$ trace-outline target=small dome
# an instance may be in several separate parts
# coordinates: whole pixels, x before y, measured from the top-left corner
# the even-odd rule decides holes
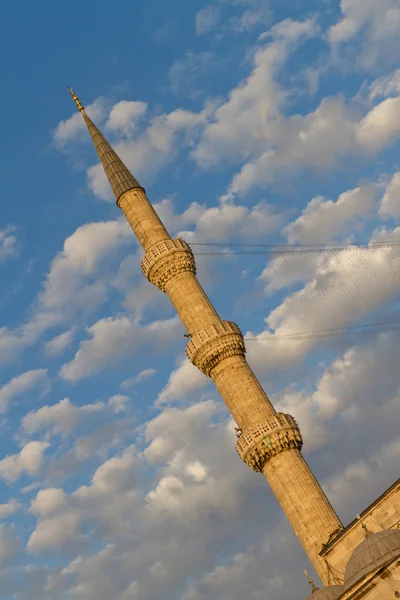
[[[400,530],[395,530],[389,529],[373,534],[369,536],[359,544],[353,552],[346,567],[344,579],[344,590],[348,590],[353,585],[362,578],[376,569],[380,567],[400,554]]]
[[[337,600],[343,592],[343,586],[339,585],[333,585],[335,586],[330,586],[315,590],[310,596],[308,596],[307,600]]]

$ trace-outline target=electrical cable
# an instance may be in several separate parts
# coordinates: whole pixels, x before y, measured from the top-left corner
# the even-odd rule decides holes
[[[286,249],[243,251],[234,250],[219,251],[203,252],[195,251],[196,255],[208,256],[213,255],[223,255],[227,256],[236,255],[251,255],[284,254],[297,254],[331,252],[339,250],[346,251],[353,250],[356,248],[360,248],[367,250],[378,248],[400,247],[400,242],[387,242],[384,244],[376,244],[363,246],[359,245],[346,246],[316,247],[312,247],[297,249],[301,246],[281,246],[281,248],[288,248]],[[278,246],[269,246],[272,248],[278,248]],[[224,244],[217,244],[223,246],[221,245],[227,246]]]
[[[315,330],[301,332],[290,334],[278,335],[274,335],[262,337],[244,337],[245,341],[278,341],[281,339],[310,339],[332,337],[338,337],[351,334],[366,334],[398,331],[400,330],[400,320],[393,321],[385,321],[368,324],[350,326],[346,328],[338,328]],[[398,325],[399,327],[390,327],[393,325]],[[382,329],[378,329],[378,327],[383,327]]]

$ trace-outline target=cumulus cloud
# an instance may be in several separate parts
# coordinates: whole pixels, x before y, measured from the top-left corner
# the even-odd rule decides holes
[[[0,563],[3,567],[7,565],[14,556],[19,548],[20,544],[19,539],[15,535],[15,533],[12,528],[8,527],[1,523],[0,528]]]
[[[47,369],[36,369],[21,374],[13,378],[0,389],[0,412],[6,412],[10,402],[21,395],[26,393],[38,387],[47,386]]]
[[[121,218],[114,221],[104,221],[88,223],[77,228],[75,232],[65,239],[63,250],[58,253],[52,261],[48,272],[45,276],[41,290],[35,300],[32,318],[14,330],[5,327],[0,329],[0,358],[5,361],[10,361],[24,348],[34,343],[49,329],[67,322],[72,318],[78,319],[89,314],[105,301],[110,290],[110,282],[109,271],[121,247],[128,245],[134,240],[129,224]],[[70,340],[66,331],[64,336],[51,341],[45,348],[48,352],[57,351]]]
[[[192,155],[198,164],[204,167],[209,167],[221,162],[245,159],[257,149],[261,150],[272,137],[279,126],[280,108],[286,96],[285,92],[277,82],[275,76],[278,68],[283,64],[291,49],[295,48],[301,41],[315,34],[316,30],[314,23],[310,21],[298,23],[288,20],[270,29],[267,45],[257,49],[254,55],[254,68],[250,76],[237,87],[230,92],[228,101],[217,108],[211,122],[205,127],[200,140]],[[271,36],[274,41],[270,43]]]
[[[157,372],[155,368],[150,368],[141,371],[135,376],[124,380],[120,385],[120,388],[123,390],[129,389],[131,387],[135,384],[146,380],[154,376]]]
[[[0,505],[0,519],[5,519],[9,517],[9,516],[18,512],[21,507],[21,503],[14,499],[10,499],[7,503],[1,504]]]
[[[100,402],[81,406],[73,405],[67,397],[55,404],[51,406],[47,405],[42,407],[36,411],[32,411],[25,415],[22,420],[22,427],[25,433],[29,435],[45,431],[52,436],[61,435],[65,437],[71,434],[82,420],[89,418],[93,419],[94,414],[105,410],[105,405]]]
[[[278,173],[282,174],[288,169],[294,171],[301,169],[322,169],[333,168],[347,155],[356,154],[367,157],[376,154],[396,139],[400,134],[399,98],[389,98],[372,108],[361,120],[340,96],[336,98],[324,98],[315,111],[304,116],[296,115],[287,118],[269,144],[272,147],[245,164],[233,178],[229,189],[231,193],[243,193],[257,186],[270,184],[274,182]]]
[[[189,144],[191,138],[205,121],[212,109],[212,105],[206,105],[200,113],[195,113],[182,109],[178,109],[166,114],[158,115],[151,118],[148,125],[141,135],[114,143],[113,147],[126,165],[139,180],[143,177],[154,175],[168,163],[172,160],[178,151],[178,140],[184,140]],[[110,187],[101,165],[97,164],[87,170],[89,187],[96,196],[104,200],[109,201],[113,199]]]
[[[357,62],[364,68],[375,67],[378,61],[395,62],[398,56],[396,40],[397,33],[400,22],[400,9],[397,0],[383,0],[378,4],[372,1],[358,0],[341,0],[341,18],[336,24],[331,26],[328,32],[329,41],[336,50],[338,46],[348,43],[362,32],[362,37],[357,39],[359,44]]]
[[[131,400],[130,396],[120,394],[116,394],[109,399],[108,403],[112,408],[115,413],[120,413],[125,411],[127,406]]]
[[[93,222],[79,227],[74,233],[65,240],[63,249],[53,260],[40,297],[40,305],[43,310],[66,310],[71,304],[82,308],[87,301],[98,303],[104,298],[104,283],[97,281],[83,285],[86,279],[95,274],[99,266],[103,269],[109,256],[122,246],[127,245],[132,241],[132,235],[129,225],[125,220],[120,219],[113,221]]]
[[[18,240],[15,234],[16,228],[12,226],[8,226],[1,230],[0,231],[0,263],[6,262],[8,260],[16,256],[18,252]]]
[[[49,446],[49,443],[37,441],[29,441],[22,449],[19,454],[9,455],[0,460],[0,477],[4,479],[7,483],[12,483],[25,474],[32,476],[34,476],[38,474],[42,466],[44,458],[44,453]]]
[[[369,90],[371,100],[375,100],[377,97],[400,96],[400,69],[396,69],[393,73],[380,77],[373,82],[370,86]]]
[[[138,125],[138,124],[146,112],[148,107],[147,103],[139,101],[125,101],[123,100],[114,105],[110,113],[107,121],[105,127],[110,130],[115,131],[128,137],[132,136]]]
[[[86,125],[80,113],[77,110],[69,119],[60,122],[55,129],[53,133],[53,137],[54,141],[59,148],[63,147],[68,143],[77,139],[84,139],[85,135]],[[85,111],[92,120],[99,121],[103,119],[106,113],[106,102],[104,98],[98,98],[91,104],[85,107]]]
[[[193,205],[181,216],[188,219],[190,210],[194,219],[195,231],[180,231],[180,235],[189,242],[197,240],[206,241],[227,241],[233,237],[247,241],[259,238],[277,229],[281,224],[285,216],[284,214],[275,212],[275,208],[262,201],[251,208],[229,202],[225,202],[219,206],[208,208]]]
[[[139,348],[145,345],[155,346],[164,344],[177,335],[180,325],[177,317],[163,321],[156,321],[144,326],[126,316],[112,317],[101,319],[87,330],[92,339],[81,342],[80,347],[72,361],[63,365],[60,372],[61,377],[69,381],[77,381],[126,358]]]
[[[197,35],[202,35],[207,33],[211,30],[217,25],[220,18],[220,7],[210,5],[203,8],[196,14],[195,23],[196,31]]]
[[[289,364],[295,364],[318,343],[318,336],[300,335],[293,339],[293,334],[346,327],[355,321],[360,321],[395,297],[398,292],[398,272],[399,250],[396,245],[370,248],[354,248],[307,255],[303,254],[290,256],[284,254],[271,261],[260,277],[260,281],[266,284],[265,290],[267,294],[295,283],[304,282],[303,286],[292,291],[265,319],[268,329],[255,336],[251,333],[245,335],[252,338],[252,343],[248,345],[248,354],[251,364],[264,372],[276,369],[287,368]]]
[[[72,344],[76,332],[76,328],[72,328],[55,337],[45,343],[45,351],[48,356],[54,357],[62,355]]]
[[[354,231],[357,221],[369,214],[374,207],[376,193],[373,186],[363,186],[341,193],[336,202],[320,197],[316,197],[311,200],[298,218],[284,228],[283,232],[290,244],[301,243],[321,243],[332,240],[338,235],[344,235]]]
[[[400,218],[400,172],[396,172],[393,176],[391,180],[387,186],[383,196],[380,203],[379,212],[380,216],[385,219],[390,218]]]
[[[185,357],[171,374],[167,384],[159,394],[156,403],[161,404],[186,397],[190,398],[191,393],[196,390],[206,387],[209,383],[209,379],[204,375]]]

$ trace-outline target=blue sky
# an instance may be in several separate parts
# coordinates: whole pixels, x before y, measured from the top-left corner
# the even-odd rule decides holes
[[[144,279],[140,270],[141,250],[112,198],[84,125],[65,88],[72,85],[88,111],[144,187],[172,235],[181,235],[194,246],[200,279],[222,318],[237,321],[248,339],[248,359],[277,408],[297,417],[305,440],[305,455],[343,521],[349,521],[396,479],[400,446],[397,438],[400,382],[396,360],[400,345],[397,331],[294,338],[292,334],[339,329],[399,318],[400,226],[400,84],[398,32],[400,9],[397,0],[298,2],[251,0],[176,3],[171,0],[87,2],[83,6],[57,2],[7,4],[0,19],[3,72],[0,251],[2,285],[0,336],[0,440],[0,582],[4,598],[156,600],[219,600],[296,598],[309,592],[302,571],[310,566],[265,483],[236,458],[234,425],[213,386],[186,361],[184,332],[166,297]],[[320,245],[380,241],[390,245],[310,253],[209,255],[203,252],[252,251],[246,244]]]

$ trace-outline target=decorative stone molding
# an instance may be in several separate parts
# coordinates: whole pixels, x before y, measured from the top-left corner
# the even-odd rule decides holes
[[[142,272],[149,281],[158,287],[161,291],[165,292],[165,287],[170,279],[179,273],[187,271],[192,272],[195,276],[196,272],[195,260],[190,246],[182,239],[178,238],[173,240],[167,239],[151,246],[147,251],[141,262]]]
[[[246,351],[242,333],[239,327],[234,323],[230,321],[221,321],[220,323],[210,325],[193,335],[186,348],[186,352],[189,359],[198,369],[206,375],[210,376],[212,369],[224,359],[231,356],[238,355],[244,355]]]
[[[288,449],[296,448],[301,450],[303,443],[301,435],[296,421],[291,415],[280,413],[275,416],[246,430],[238,439],[236,445],[236,449],[239,455],[246,464],[255,472],[261,472],[266,462],[272,457]]]

